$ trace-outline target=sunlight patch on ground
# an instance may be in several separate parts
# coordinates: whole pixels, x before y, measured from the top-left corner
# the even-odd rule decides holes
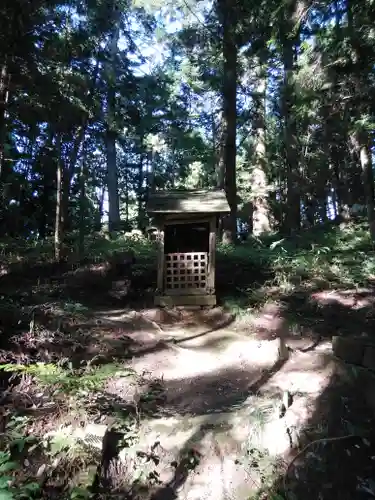
[[[319,395],[326,389],[336,368],[336,364],[329,353],[320,352],[318,353],[312,352],[306,353],[300,352],[296,352],[291,354],[290,358],[278,372],[273,375],[270,379],[263,387],[264,391],[280,390],[285,391],[287,390],[295,393],[299,393]]]
[[[355,309],[359,309],[372,306],[375,302],[374,292],[372,290],[365,288],[360,288],[356,289],[350,289],[343,291],[339,290],[323,291],[312,294],[312,299],[322,305],[330,305],[339,304],[345,307]]]
[[[134,359],[131,365],[138,373],[145,371],[152,372],[155,377],[162,377],[165,381],[202,376],[208,374],[215,373],[233,366],[245,368],[247,366],[250,372],[258,371],[267,368],[271,368],[278,358],[278,342],[268,342],[260,343],[251,339],[239,340],[233,338],[229,345],[221,350],[213,352],[195,349],[193,350],[173,346],[156,353],[151,353],[144,356],[142,358]]]
[[[249,498],[252,487],[261,485],[256,471],[251,472],[253,485],[249,485],[249,471],[246,463],[241,463],[241,457],[245,457],[248,443],[248,437],[252,432],[252,426],[259,426],[258,422],[252,423],[251,408],[247,407],[239,411],[201,416],[183,416],[155,419],[143,422],[140,432],[141,438],[137,448],[147,450],[154,443],[159,441],[162,445],[163,455],[160,467],[160,476],[165,481],[172,481],[175,476],[175,470],[167,465],[174,460],[179,461],[186,452],[192,449],[196,450],[200,458],[195,470],[190,472],[182,487],[178,492],[178,498],[223,500],[229,497],[244,500]],[[253,398],[253,408],[257,403],[257,398]],[[258,398],[259,403],[264,406],[264,400]],[[125,460],[127,453],[125,449],[122,453]]]
[[[285,321],[282,317],[282,308],[280,304],[274,303],[266,303],[259,312],[257,316],[252,319],[252,323],[255,328],[264,330],[277,332],[282,330],[284,326]]]

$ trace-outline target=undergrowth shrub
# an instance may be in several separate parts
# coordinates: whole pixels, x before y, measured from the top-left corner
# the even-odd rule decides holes
[[[83,369],[74,370],[70,362],[66,368],[62,364],[44,363],[38,363],[27,365],[9,363],[0,365],[0,371],[29,375],[33,377],[37,380],[41,387],[53,387],[56,391],[67,395],[73,393],[76,395],[88,391],[100,390],[107,379],[113,376],[122,377],[126,377],[134,374],[134,371],[118,364],[110,363],[98,366],[92,366],[88,363]]]
[[[277,234],[261,237],[250,237],[247,241],[235,246],[218,243],[216,263],[216,287],[218,295],[225,303],[234,302],[241,309],[263,304],[271,288],[277,288],[281,294],[290,293],[298,287],[320,287],[328,288],[366,286],[369,280],[375,278],[375,254],[366,223],[360,222],[339,225],[330,224],[302,231],[290,238]],[[132,288],[138,295],[145,290],[152,292],[156,285],[157,251],[157,244],[137,232],[119,234],[111,239],[100,233],[93,233],[85,237],[85,258],[88,263],[96,263],[110,259],[113,253],[130,252],[136,256],[131,266]],[[42,241],[28,240],[8,240],[0,241],[0,253],[5,261],[24,262],[28,267],[37,262],[47,262],[53,258],[53,242],[49,240]],[[77,244],[77,233],[72,233],[66,237],[71,243],[73,263]]]

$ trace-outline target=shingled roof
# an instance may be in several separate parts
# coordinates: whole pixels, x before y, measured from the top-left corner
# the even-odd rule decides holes
[[[226,213],[230,212],[230,208],[224,190],[196,190],[184,191],[160,191],[150,194],[146,206],[146,210],[149,214],[166,213]]]

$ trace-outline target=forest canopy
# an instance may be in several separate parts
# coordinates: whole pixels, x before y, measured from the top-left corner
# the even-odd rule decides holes
[[[355,206],[357,211],[366,211],[375,238],[373,169],[372,165],[374,98],[374,30],[375,12],[371,0],[283,0],[248,0],[243,2],[187,0],[161,3],[147,0],[97,0],[41,1],[3,0],[0,7],[0,177],[1,206],[0,229],[1,237],[55,238],[56,258],[60,258],[66,235],[77,230],[83,235],[100,229],[107,215],[110,230],[138,228],[143,230],[149,225],[144,205],[150,190],[175,188],[225,188],[231,210],[224,233],[228,241],[235,241],[239,218],[257,235],[278,230],[290,234],[304,227],[325,223]]]

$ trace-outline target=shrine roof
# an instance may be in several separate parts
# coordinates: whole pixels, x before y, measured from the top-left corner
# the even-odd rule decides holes
[[[188,213],[192,214],[203,213],[227,213],[231,211],[224,191],[219,189],[214,190],[179,190],[171,191],[167,190],[154,192],[149,195],[146,205],[146,211],[150,214]]]

